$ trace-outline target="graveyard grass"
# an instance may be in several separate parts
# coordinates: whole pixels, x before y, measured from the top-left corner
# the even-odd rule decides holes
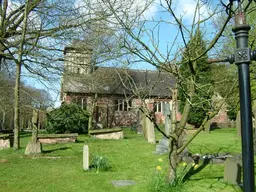
[[[35,191],[39,192],[52,191],[56,192],[71,191],[78,192],[82,191],[95,192],[146,192],[150,191],[150,183],[159,163],[163,165],[161,170],[167,170],[167,155],[154,155],[155,145],[149,144],[145,141],[142,135],[137,135],[128,128],[124,132],[125,139],[119,140],[99,140],[83,135],[78,137],[78,143],[43,145],[44,153],[38,156],[25,156],[24,151],[27,143],[30,139],[29,135],[22,135],[21,143],[22,149],[17,151],[10,149],[0,150],[0,181],[1,191],[16,192]],[[189,178],[190,179],[173,191],[205,192],[218,191],[227,192],[240,191],[238,187],[232,186],[227,184],[223,181],[224,165],[215,165],[209,164],[203,170]],[[239,153],[241,149],[240,144],[240,140],[237,138],[235,129],[221,129],[213,131],[209,134],[202,132],[192,143],[189,148],[194,153],[198,153],[235,152]],[[108,157],[111,166],[111,170],[97,173],[93,170],[89,171],[83,171],[82,166],[82,156],[84,144],[89,146],[90,155],[102,155]],[[114,187],[111,182],[114,180],[134,180],[137,185],[122,187]],[[157,134],[157,139],[161,138],[161,134]],[[163,162],[158,162],[160,157]]]

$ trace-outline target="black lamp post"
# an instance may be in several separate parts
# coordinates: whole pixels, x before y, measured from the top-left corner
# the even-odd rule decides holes
[[[251,99],[250,82],[249,64],[251,60],[256,60],[256,51],[251,51],[248,47],[248,37],[250,26],[246,22],[245,11],[242,7],[242,3],[240,0],[236,0],[237,6],[235,12],[235,25],[232,30],[234,32],[236,41],[236,49],[234,54],[229,56],[227,60],[231,63],[235,62],[234,63],[238,66],[239,80],[240,107],[241,113],[242,141],[242,150],[243,172],[243,191],[248,192],[254,192],[255,188],[254,173],[254,163],[253,140],[252,117]],[[234,1],[234,0],[230,1],[230,9]]]

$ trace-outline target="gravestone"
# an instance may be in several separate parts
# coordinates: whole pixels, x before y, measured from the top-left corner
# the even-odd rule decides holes
[[[147,133],[146,124],[146,120],[147,118],[145,114],[143,113],[142,115],[141,122],[143,135],[146,140],[147,140]]]
[[[237,114],[236,118],[236,122],[237,136],[240,137],[241,137],[241,122],[240,111],[238,111]]]
[[[37,110],[33,110],[32,125],[33,123],[32,128],[32,137],[31,141],[27,144],[25,151],[25,155],[36,154],[38,154],[42,152],[42,148],[41,143],[37,140],[38,130],[38,121],[39,111]]]
[[[136,110],[138,111],[135,113],[137,113],[136,118],[136,130],[137,134],[142,134],[143,132],[143,127],[142,129],[143,123],[142,124],[143,115],[141,115],[141,111],[140,110]]]
[[[172,124],[171,119],[171,115],[170,104],[168,103],[164,103],[164,112],[163,110],[165,117],[165,134],[168,135],[171,131],[171,126]],[[162,136],[164,137],[160,140],[158,145],[156,145],[156,154],[163,154],[168,152],[169,148],[169,141],[166,137]]]
[[[85,171],[89,170],[89,149],[88,145],[84,145],[83,148],[83,168]]]
[[[10,148],[11,144],[10,143],[10,138],[11,138],[10,134],[0,134],[0,151],[1,149]]]
[[[146,118],[146,125],[147,135],[147,139],[148,143],[153,144],[157,143],[156,142],[155,137],[155,132],[153,123],[151,122],[149,118]]]
[[[234,158],[226,158],[225,162],[224,163],[224,179],[227,183],[232,184],[240,184],[241,182],[241,162]]]
[[[136,184],[136,182],[132,180],[115,180],[111,182],[113,183],[112,184],[116,187],[118,187],[131,186]]]
[[[230,126],[231,128],[235,128],[236,126],[236,121],[232,120],[231,119]]]
[[[164,103],[164,110],[163,112],[165,116],[165,134],[166,134],[168,135],[171,131],[171,124],[172,126],[171,121],[171,115],[170,104],[168,103]]]

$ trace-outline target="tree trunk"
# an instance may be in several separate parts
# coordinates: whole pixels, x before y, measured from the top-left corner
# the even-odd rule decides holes
[[[3,113],[2,120],[1,129],[4,130],[5,128],[4,126],[5,122],[6,112],[4,110]]]
[[[210,133],[211,127],[211,122],[209,120],[205,125],[205,131],[206,133]]]
[[[18,64],[16,64],[16,75],[14,91],[14,125],[14,137],[13,146],[14,150],[16,150],[20,148],[20,80],[21,66],[18,62]]]
[[[38,130],[39,114],[39,110],[33,110],[32,125],[32,143],[36,143],[37,142]]]
[[[177,176],[176,172],[177,166],[177,141],[176,141],[173,139],[171,139],[170,146],[170,150],[171,150],[169,154],[170,165],[169,167],[168,182],[170,183],[174,182]]]
[[[92,114],[89,115],[88,124],[88,133],[90,133],[90,131],[92,128]]]
[[[20,148],[20,141],[19,137],[20,127],[19,123],[20,113],[19,105],[20,103],[20,83],[21,69],[21,65],[22,64],[18,63],[16,65],[16,76],[14,92],[14,101],[15,99],[14,106],[14,143],[13,147],[15,151],[16,150]]]
[[[21,72],[22,60],[24,45],[25,41],[25,37],[27,29],[28,13],[28,11],[29,1],[27,0],[26,1],[24,12],[23,28],[22,31],[20,46],[18,52],[18,58],[16,61],[15,59],[16,67],[15,86],[14,91],[14,134],[14,143],[13,147],[15,151],[16,150],[20,148],[20,141],[19,137],[20,127],[20,120],[19,122],[20,116],[20,84]]]
[[[169,141],[169,151],[170,149],[169,156],[169,167],[168,182],[171,183],[175,181],[177,174],[176,176],[177,160],[177,138],[175,138],[176,133],[177,131],[177,120],[176,116],[177,112],[177,89],[173,89],[172,92],[172,113],[171,117],[172,127],[169,131],[169,134],[175,136],[173,137],[171,137]]]
[[[147,141],[147,133],[146,122],[146,118],[147,118],[145,114],[143,114],[142,122],[142,126],[143,134],[144,137]]]
[[[89,112],[90,113],[88,121],[88,134],[90,134],[90,131],[92,128],[93,117],[94,113],[97,100],[97,92],[94,96],[94,98],[88,98],[87,100],[87,104],[88,108],[87,109]],[[88,100],[89,99],[91,100]]]
[[[190,104],[187,99],[184,107],[181,120],[178,125],[177,122],[176,116],[177,108],[177,90],[176,88],[172,90],[173,109],[172,110],[172,131],[170,134],[170,139],[169,150],[170,148],[169,158],[170,164],[169,169],[168,182],[171,183],[175,181],[177,175],[176,174],[176,169],[179,162],[178,161],[178,152],[177,154],[178,148],[178,140],[182,133],[184,129],[187,122],[188,117],[190,110]],[[192,84],[188,86],[189,90],[189,94],[191,98],[194,94],[194,88],[193,83],[190,83]],[[192,80],[190,81],[193,82]]]

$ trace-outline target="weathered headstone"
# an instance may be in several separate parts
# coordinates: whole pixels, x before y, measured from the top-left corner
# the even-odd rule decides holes
[[[33,110],[32,123],[33,123],[32,132],[32,142],[35,143],[37,142],[38,129],[38,125],[39,111],[37,110]]]
[[[4,134],[0,135],[0,151],[1,149],[10,148],[11,144],[10,146],[10,135],[8,134]]]
[[[136,121],[136,128],[137,134],[142,134],[143,133],[142,122],[143,115],[142,115],[140,110],[137,110]]]
[[[240,137],[241,137],[241,122],[240,111],[238,111],[237,114],[236,118],[236,122],[237,136]]]
[[[83,169],[86,170],[84,171],[89,170],[89,147],[86,145],[84,145],[83,148]]]
[[[171,115],[170,104],[168,103],[164,103],[164,110],[163,112],[165,116],[165,134],[166,134],[168,135],[171,130]]]
[[[231,119],[230,126],[231,128],[235,128],[236,126],[236,121],[232,120]]]
[[[37,140],[38,130],[38,117],[39,111],[37,110],[33,110],[32,125],[33,123],[32,132],[32,137],[31,141],[27,144],[25,152],[25,155],[36,154],[38,154],[42,152],[42,148],[41,143]]]
[[[165,123],[165,134],[168,135],[171,131],[171,114],[170,105],[169,103],[165,103],[164,106]],[[158,145],[156,147],[156,154],[163,154],[168,152],[169,146],[169,140],[165,137],[163,137],[160,141]]]
[[[233,158],[227,158],[224,163],[224,179],[227,183],[232,184],[240,184],[241,182],[241,165],[239,161],[237,159]]]
[[[151,122],[149,118],[146,118],[146,125],[147,135],[147,139],[148,143],[154,144],[156,143],[155,134],[154,126],[152,122]]]
[[[112,184],[116,187],[118,187],[131,186],[136,184],[136,182],[132,180],[115,180],[111,182],[113,183]]]
[[[147,139],[147,134],[146,121],[147,118],[145,114],[143,112],[141,120],[142,130],[143,134],[145,139]]]

